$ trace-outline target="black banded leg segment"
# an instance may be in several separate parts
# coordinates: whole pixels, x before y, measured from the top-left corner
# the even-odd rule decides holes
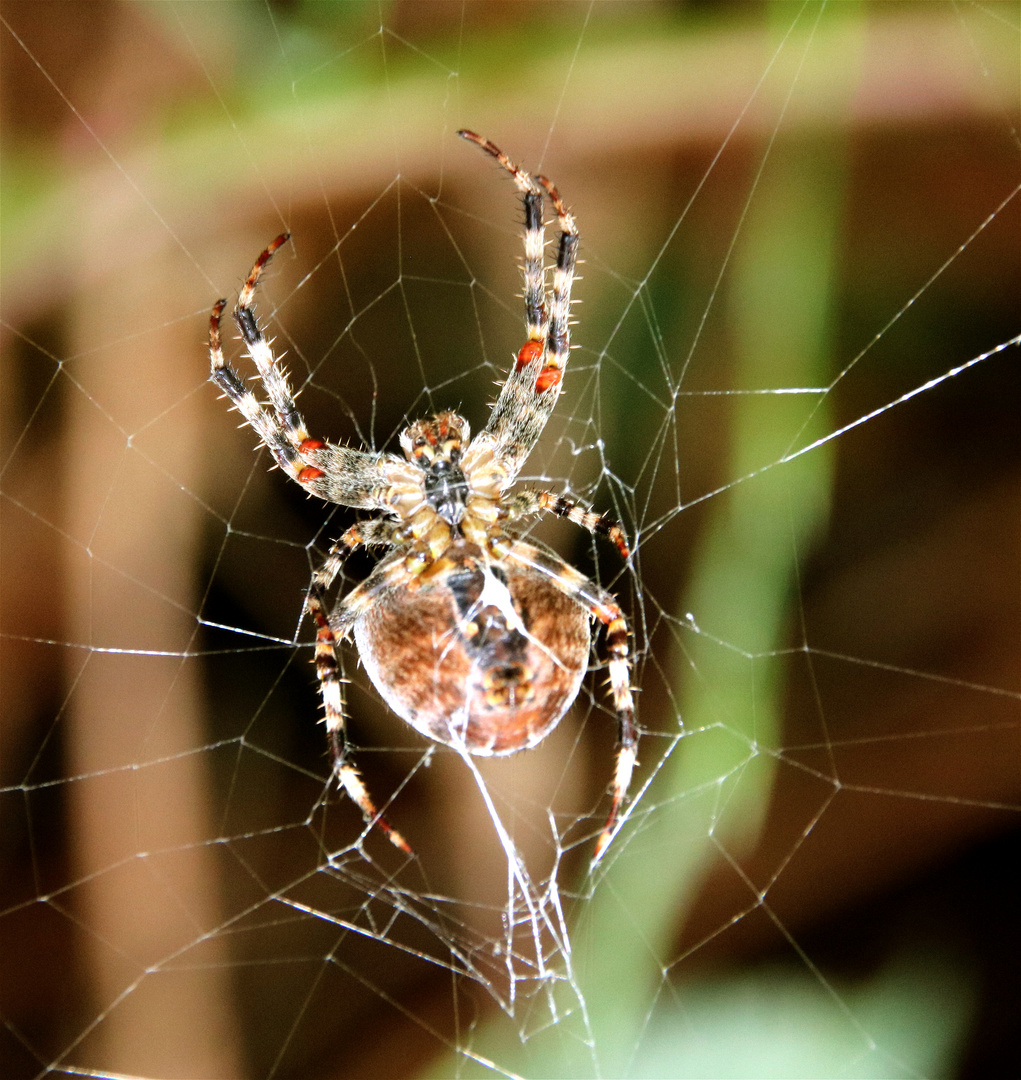
[[[515,478],[537,442],[555,407],[570,351],[569,321],[572,285],[577,256],[578,232],[572,215],[565,208],[555,187],[544,177],[533,177],[516,166],[492,143],[471,132],[462,130],[459,135],[475,143],[511,173],[525,202],[525,291],[528,340],[520,349],[481,438],[492,442],[504,468],[507,485]],[[543,250],[542,195],[550,199],[557,213],[561,231],[551,299],[546,295]]]
[[[606,624],[606,645],[609,662],[611,684],[619,726],[617,759],[611,784],[612,802],[608,817],[595,846],[593,861],[598,861],[612,838],[619,819],[620,811],[629,789],[637,755],[637,733],[634,722],[633,703],[629,684],[630,668],[627,625],[618,608],[618,613]],[[621,677],[627,679],[626,694],[619,692]]]
[[[313,574],[305,605],[317,628],[314,660],[322,697],[334,773],[340,786],[360,809],[367,824],[380,826],[394,845],[409,855],[414,853],[406,840],[377,810],[357,769],[352,763],[346,728],[346,712],[338,653],[338,642],[327,613],[326,593],[343,564],[344,554],[358,543],[349,543],[342,538],[332,548],[323,566]]]
[[[474,143],[492,157],[512,176],[523,199],[525,223],[524,245],[525,249],[524,271],[524,296],[528,341],[537,343],[540,351],[546,335],[546,308],[544,262],[543,188],[531,175],[517,166],[492,142],[468,130],[462,130],[457,133],[463,138]],[[526,344],[521,353],[529,348]]]
[[[607,537],[617,548],[626,561],[630,555],[626,535],[618,522],[607,513],[600,514],[583,508],[576,500],[551,492],[525,489],[509,500],[507,504],[507,519],[511,520],[545,510],[566,518],[593,534]]]
[[[223,358],[220,324],[226,301],[220,300],[212,311],[209,330],[210,377],[226,395],[272,454],[277,465],[308,492],[326,500],[364,508],[381,508],[381,500],[389,484],[386,466],[391,457],[334,445],[309,437],[304,419],[297,407],[285,372],[275,358],[270,345],[258,325],[254,307],[256,289],[262,274],[275,252],[288,240],[290,234],[282,234],[261,253],[239,294],[233,315],[266,393],[268,404],[263,406],[233,368]]]
[[[635,767],[638,737],[634,721],[634,707],[630,681],[630,655],[627,624],[622,611],[611,594],[589,580],[577,570],[557,557],[526,542],[502,537],[491,545],[495,556],[513,561],[542,573],[563,593],[584,606],[605,627],[609,682],[614,708],[618,722],[618,751],[611,787],[612,800],[610,813],[595,846],[593,861],[598,861],[615,832]]]
[[[576,265],[579,238],[576,224],[572,215],[566,209],[556,188],[547,178],[540,176],[537,181],[544,187],[556,211],[561,232],[555,269],[552,299],[550,305],[546,351],[547,357],[547,366],[537,385],[541,390],[547,387],[539,385],[544,379],[550,385],[559,381],[568,362],[570,349],[570,316],[571,296]]]
[[[294,449],[298,449],[309,438],[304,420],[295,404],[289,384],[258,324],[254,309],[255,292],[261,275],[275,253],[290,237],[285,233],[277,237],[259,256],[240,293],[233,312],[233,317],[265,387],[273,413]]]
[[[227,301],[221,299],[214,307],[210,320],[209,343],[212,379],[229,398],[256,432],[283,471],[293,479],[301,483],[323,474],[306,466],[303,456],[323,446],[322,441],[310,439],[302,416],[297,409],[285,374],[278,365],[270,347],[258,325],[253,305],[256,287],[263,271],[275,252],[290,238],[288,233],[279,236],[260,254],[241,291],[234,309],[233,318],[240,331],[250,357],[255,364],[269,400],[269,408],[263,407],[234,370],[224,362],[219,324]]]
[[[525,257],[523,266],[524,280],[524,296],[528,341],[541,343],[546,329],[546,315],[544,269],[544,233],[542,192],[531,182],[523,193],[524,218],[525,230],[524,239]]]
[[[262,406],[234,369],[225,362],[222,350],[220,321],[227,300],[220,300],[213,308],[209,326],[210,378],[231,401],[272,454],[276,462],[286,474],[296,479],[302,465],[297,448],[269,411]]]

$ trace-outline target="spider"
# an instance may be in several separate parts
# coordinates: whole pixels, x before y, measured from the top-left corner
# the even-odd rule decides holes
[[[279,235],[259,257],[240,292],[232,314],[269,402],[261,404],[222,355],[220,322],[227,300],[215,304],[209,325],[210,376],[258,435],[281,469],[307,492],[327,502],[377,512],[346,530],[311,577],[304,609],[316,625],[315,661],[336,779],[370,825],[378,824],[399,849],[414,854],[405,839],[378,811],[354,762],[347,732],[337,643],[352,637],[369,678],[393,712],[424,736],[476,755],[507,755],[538,745],[574,702],[589,661],[591,619],[605,627],[609,682],[619,730],[610,814],[594,848],[597,861],[614,833],[635,764],[637,737],[633,716],[627,622],[614,597],[550,551],[515,535],[514,524],[548,510],[614,542],[625,561],[630,554],[622,528],[609,517],[586,510],[564,495],[527,489],[508,494],[555,408],[569,356],[571,294],[579,236],[574,219],[550,180],[519,169],[491,142],[466,129],[457,134],[481,148],[511,175],[524,203],[524,298],[527,333],[484,429],[471,439],[468,421],[450,410],[410,424],[398,439],[404,455],[356,449],[310,437],[285,374],[257,322],[253,302],[260,275],[290,234]],[[329,611],[327,594],[350,552],[362,546],[388,549],[366,578]],[[544,257],[544,197],[553,205],[560,231],[552,288],[547,293]]]

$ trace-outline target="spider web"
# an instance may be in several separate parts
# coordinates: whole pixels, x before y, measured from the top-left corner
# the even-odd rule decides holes
[[[1019,700],[1018,471],[1019,5],[1003,4],[828,5],[95,5],[3,4],[4,67],[3,770],[2,1024],[5,1075],[174,1076],[491,1075],[992,1075],[1015,1069]],[[632,624],[641,749],[626,819],[599,866],[590,861],[607,809],[615,730],[600,639],[578,704],[539,749],[492,762],[429,746],[385,710],[350,652],[345,657],[353,742],[369,788],[417,853],[402,857],[331,786],[302,599],[311,569],[355,516],[310,500],[278,473],[208,384],[204,334],[213,301],[235,293],[257,253],[284,227],[294,235],[260,285],[259,310],[287,364],[313,434],[388,449],[408,419],[455,407],[478,429],[522,334],[519,209],[508,179],[453,133],[468,125],[557,182],[583,233],[573,357],[559,406],[522,478],[616,515],[631,539],[631,561],[563,521],[541,521],[530,532],[617,595]],[[350,589],[372,564],[353,556],[339,585]]]

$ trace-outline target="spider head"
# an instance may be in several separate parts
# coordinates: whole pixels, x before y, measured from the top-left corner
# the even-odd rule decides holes
[[[463,445],[469,439],[469,427],[467,421],[450,411],[439,413],[433,418],[417,421],[409,426],[400,437],[401,446],[409,460],[424,472],[423,491],[427,502],[443,520],[454,526],[463,518],[469,490],[467,481],[460,465]]]

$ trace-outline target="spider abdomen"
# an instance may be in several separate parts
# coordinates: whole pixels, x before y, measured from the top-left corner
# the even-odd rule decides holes
[[[525,568],[493,568],[466,556],[451,571],[414,589],[395,587],[382,594],[355,624],[354,634],[360,657],[374,686],[394,712],[428,738],[481,755],[506,755],[537,745],[554,727],[574,701],[587,667],[590,645],[590,614],[536,571]]]

